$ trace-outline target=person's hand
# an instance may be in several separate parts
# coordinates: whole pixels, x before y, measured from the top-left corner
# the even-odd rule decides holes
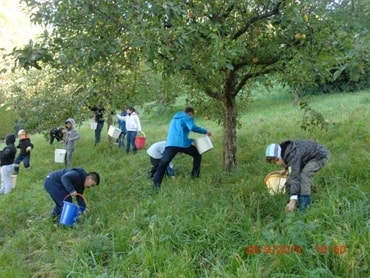
[[[77,196],[79,194],[75,191],[69,194],[72,196]]]
[[[291,199],[289,203],[287,205],[285,209],[285,212],[290,212],[294,211],[296,204],[297,200]]]
[[[212,136],[212,133],[209,131],[207,131],[207,135],[210,136]]]
[[[283,169],[284,170],[279,171],[279,174],[282,175],[286,175],[287,174],[287,170]]]
[[[32,148],[30,147],[32,146],[29,146],[26,148],[26,152],[30,152]]]

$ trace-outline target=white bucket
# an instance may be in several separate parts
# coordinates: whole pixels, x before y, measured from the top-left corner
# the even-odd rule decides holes
[[[194,144],[197,149],[200,155],[208,151],[213,149],[213,145],[211,140],[209,136],[204,136],[194,140]]]
[[[97,123],[96,122],[92,122],[91,121],[90,126],[92,130],[96,130],[97,126]]]
[[[55,149],[55,162],[58,163],[64,163],[65,161],[66,150],[64,149]]]
[[[121,134],[121,130],[120,129],[115,127],[112,124],[109,128],[108,133],[109,136],[115,139],[118,139],[120,134]]]
[[[17,175],[11,175],[12,187],[13,190],[16,186]]]

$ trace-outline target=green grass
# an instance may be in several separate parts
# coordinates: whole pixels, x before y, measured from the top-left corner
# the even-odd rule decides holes
[[[145,176],[150,167],[149,158],[143,149],[137,155],[127,154],[105,138],[100,146],[94,147],[94,135],[87,124],[77,128],[82,135],[74,155],[74,165],[101,172],[102,184],[84,192],[89,204],[89,212],[73,229],[52,222],[49,218],[53,203],[43,188],[43,180],[48,172],[61,168],[62,164],[54,163],[54,146],[49,145],[42,135],[32,135],[31,139],[35,145],[31,160],[33,168],[29,173],[21,168],[16,189],[8,195],[0,197],[0,277],[369,277],[370,218],[369,199],[370,183],[369,142],[370,97],[368,92],[313,97],[310,101],[311,106],[324,114],[333,125],[326,131],[315,131],[310,134],[300,129],[301,113],[298,107],[293,106],[291,97],[280,90],[255,98],[241,118],[242,128],[238,130],[238,168],[230,174],[222,172],[222,128],[198,115],[197,124],[212,129],[215,148],[203,156],[201,179],[190,179],[191,157],[179,154],[175,159],[176,178],[164,178],[161,191],[155,195],[150,195],[151,183]],[[328,147],[331,161],[314,179],[313,204],[304,215],[298,212],[286,214],[282,212],[288,197],[281,195],[269,196],[263,182],[264,175],[277,168],[264,162],[264,150],[268,143],[281,141],[288,138],[308,138],[317,140]],[[141,113],[142,125],[147,137],[147,146],[165,138],[168,124],[173,113],[183,108],[180,104],[163,115]],[[258,254],[245,254],[248,248],[258,247],[264,250]],[[294,248],[279,254],[286,245]],[[271,255],[265,252],[268,248],[272,249]],[[302,253],[296,252],[299,247]]]

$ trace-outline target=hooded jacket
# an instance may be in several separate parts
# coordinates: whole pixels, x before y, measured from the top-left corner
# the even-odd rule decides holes
[[[11,135],[7,135],[6,140],[6,145],[7,145],[4,149],[0,151],[0,163],[2,166],[5,165],[9,165],[13,164],[16,154],[16,148],[14,144],[16,139],[16,136],[13,134],[9,134]]]
[[[71,150],[75,148],[76,141],[79,139],[80,139],[80,135],[75,128],[75,122],[73,118],[69,118],[64,122],[70,122],[72,126],[70,127],[72,128],[66,128],[66,130],[64,142],[64,148],[67,150]]]
[[[118,114],[116,115],[119,120],[125,122],[125,126],[127,131],[142,131],[142,129],[140,119],[137,113],[135,112],[130,113],[132,114],[127,114],[124,116]]]
[[[169,130],[167,138],[166,146],[187,148],[191,146],[194,140],[189,138],[189,133],[192,132],[203,134],[207,133],[206,129],[199,127],[194,123],[194,119],[186,113],[182,111],[175,114],[171,121],[169,126]]]
[[[290,194],[295,195],[299,194],[301,189],[301,179],[300,175],[301,171],[309,161],[314,160],[320,160],[328,157],[328,152],[326,148],[318,143],[314,141],[308,140],[288,140],[280,143],[281,149],[281,157],[284,161],[288,170],[289,166],[291,169],[289,175],[288,181],[291,185]]]

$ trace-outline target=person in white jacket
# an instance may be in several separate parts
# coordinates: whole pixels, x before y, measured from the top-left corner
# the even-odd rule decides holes
[[[164,150],[165,150],[166,141],[160,141],[153,144],[148,148],[147,153],[150,157],[150,161],[152,166],[151,170],[148,173],[148,178],[153,178],[156,171],[160,162],[161,157],[162,158]],[[174,177],[174,169],[173,162],[171,161],[166,169],[166,175],[170,177]]]
[[[133,153],[136,154],[137,150],[136,144],[135,141],[137,134],[137,132],[141,132],[142,130],[140,120],[138,115],[133,107],[128,107],[126,110],[127,114],[126,116],[122,116],[118,114],[116,115],[118,119],[126,122],[126,127],[127,131],[126,136],[127,140],[126,149],[126,153],[129,153],[131,145],[132,147]]]

